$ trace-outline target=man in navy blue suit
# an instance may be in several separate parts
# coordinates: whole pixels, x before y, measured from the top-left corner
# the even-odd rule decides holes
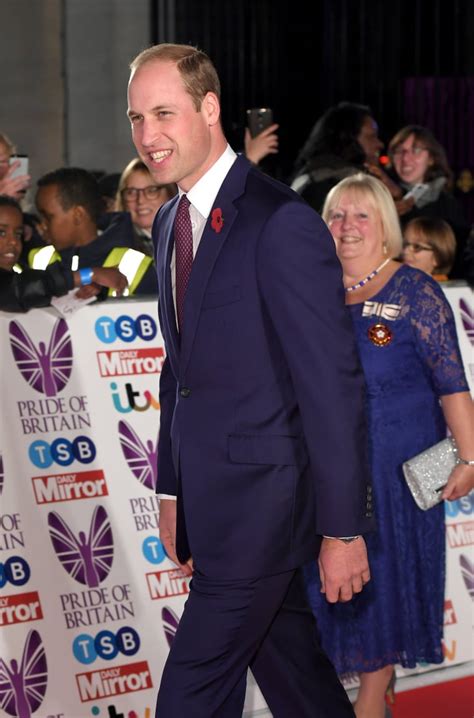
[[[220,83],[209,57],[191,46],[162,44],[143,51],[131,64],[128,100],[133,139],[138,152],[159,184],[177,183],[180,193],[159,210],[153,229],[159,285],[159,315],[167,353],[160,384],[161,415],[157,492],[160,498],[160,537],[170,558],[193,576],[188,600],[163,673],[157,704],[158,718],[234,718],[242,714],[247,670],[250,666],[275,718],[344,718],[355,715],[332,666],[321,649],[305,597],[300,567],[318,556],[323,588],[329,602],[348,601],[370,579],[363,533],[373,528],[366,451],[364,385],[344,296],[342,276],[331,236],[319,216],[289,188],[262,174],[228,146],[220,123]]]

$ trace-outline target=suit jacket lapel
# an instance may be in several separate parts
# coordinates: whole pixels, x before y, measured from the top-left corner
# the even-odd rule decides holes
[[[170,268],[174,242],[173,228],[177,205],[177,197],[170,201],[166,216],[160,219],[160,236],[157,240],[156,262],[159,284],[159,298],[162,327],[167,352],[174,374],[178,378],[179,364],[179,336],[177,331],[175,310],[172,289],[171,269]]]
[[[206,287],[216,261],[229,235],[238,212],[234,202],[244,191],[246,178],[251,164],[244,158],[239,157],[231,168],[219,191],[204,230],[198,250],[195,257],[186,293],[184,312],[184,329],[181,341],[180,368],[180,374],[184,373],[188,363],[198,322]],[[220,209],[223,222],[220,231],[216,231],[216,224],[213,220],[213,213],[214,209]]]

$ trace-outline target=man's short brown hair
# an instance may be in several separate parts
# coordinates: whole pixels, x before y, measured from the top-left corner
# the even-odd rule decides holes
[[[216,69],[207,54],[193,46],[189,45],[162,43],[148,48],[139,53],[130,64],[132,74],[144,65],[154,61],[168,62],[176,64],[186,90],[191,97],[196,110],[200,112],[202,101],[208,92],[212,92],[220,99],[221,86]]]

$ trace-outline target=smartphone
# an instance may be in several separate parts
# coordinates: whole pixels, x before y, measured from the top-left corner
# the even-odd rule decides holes
[[[28,156],[24,155],[17,155],[11,157],[9,163],[11,166],[15,161],[20,161],[20,165],[16,168],[10,177],[13,178],[20,176],[27,175],[29,172],[29,160]]]
[[[413,197],[415,204],[425,193],[429,189],[429,185],[424,183],[418,183],[413,186],[403,197],[403,199],[407,199]]]
[[[273,124],[273,113],[271,108],[253,108],[247,110],[247,124],[253,138],[254,137]]]

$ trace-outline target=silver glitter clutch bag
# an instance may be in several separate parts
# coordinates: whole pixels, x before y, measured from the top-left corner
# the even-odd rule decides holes
[[[447,438],[407,461],[402,466],[406,481],[414,499],[420,509],[427,510],[441,501],[441,494],[456,463],[456,449],[453,439]]]

